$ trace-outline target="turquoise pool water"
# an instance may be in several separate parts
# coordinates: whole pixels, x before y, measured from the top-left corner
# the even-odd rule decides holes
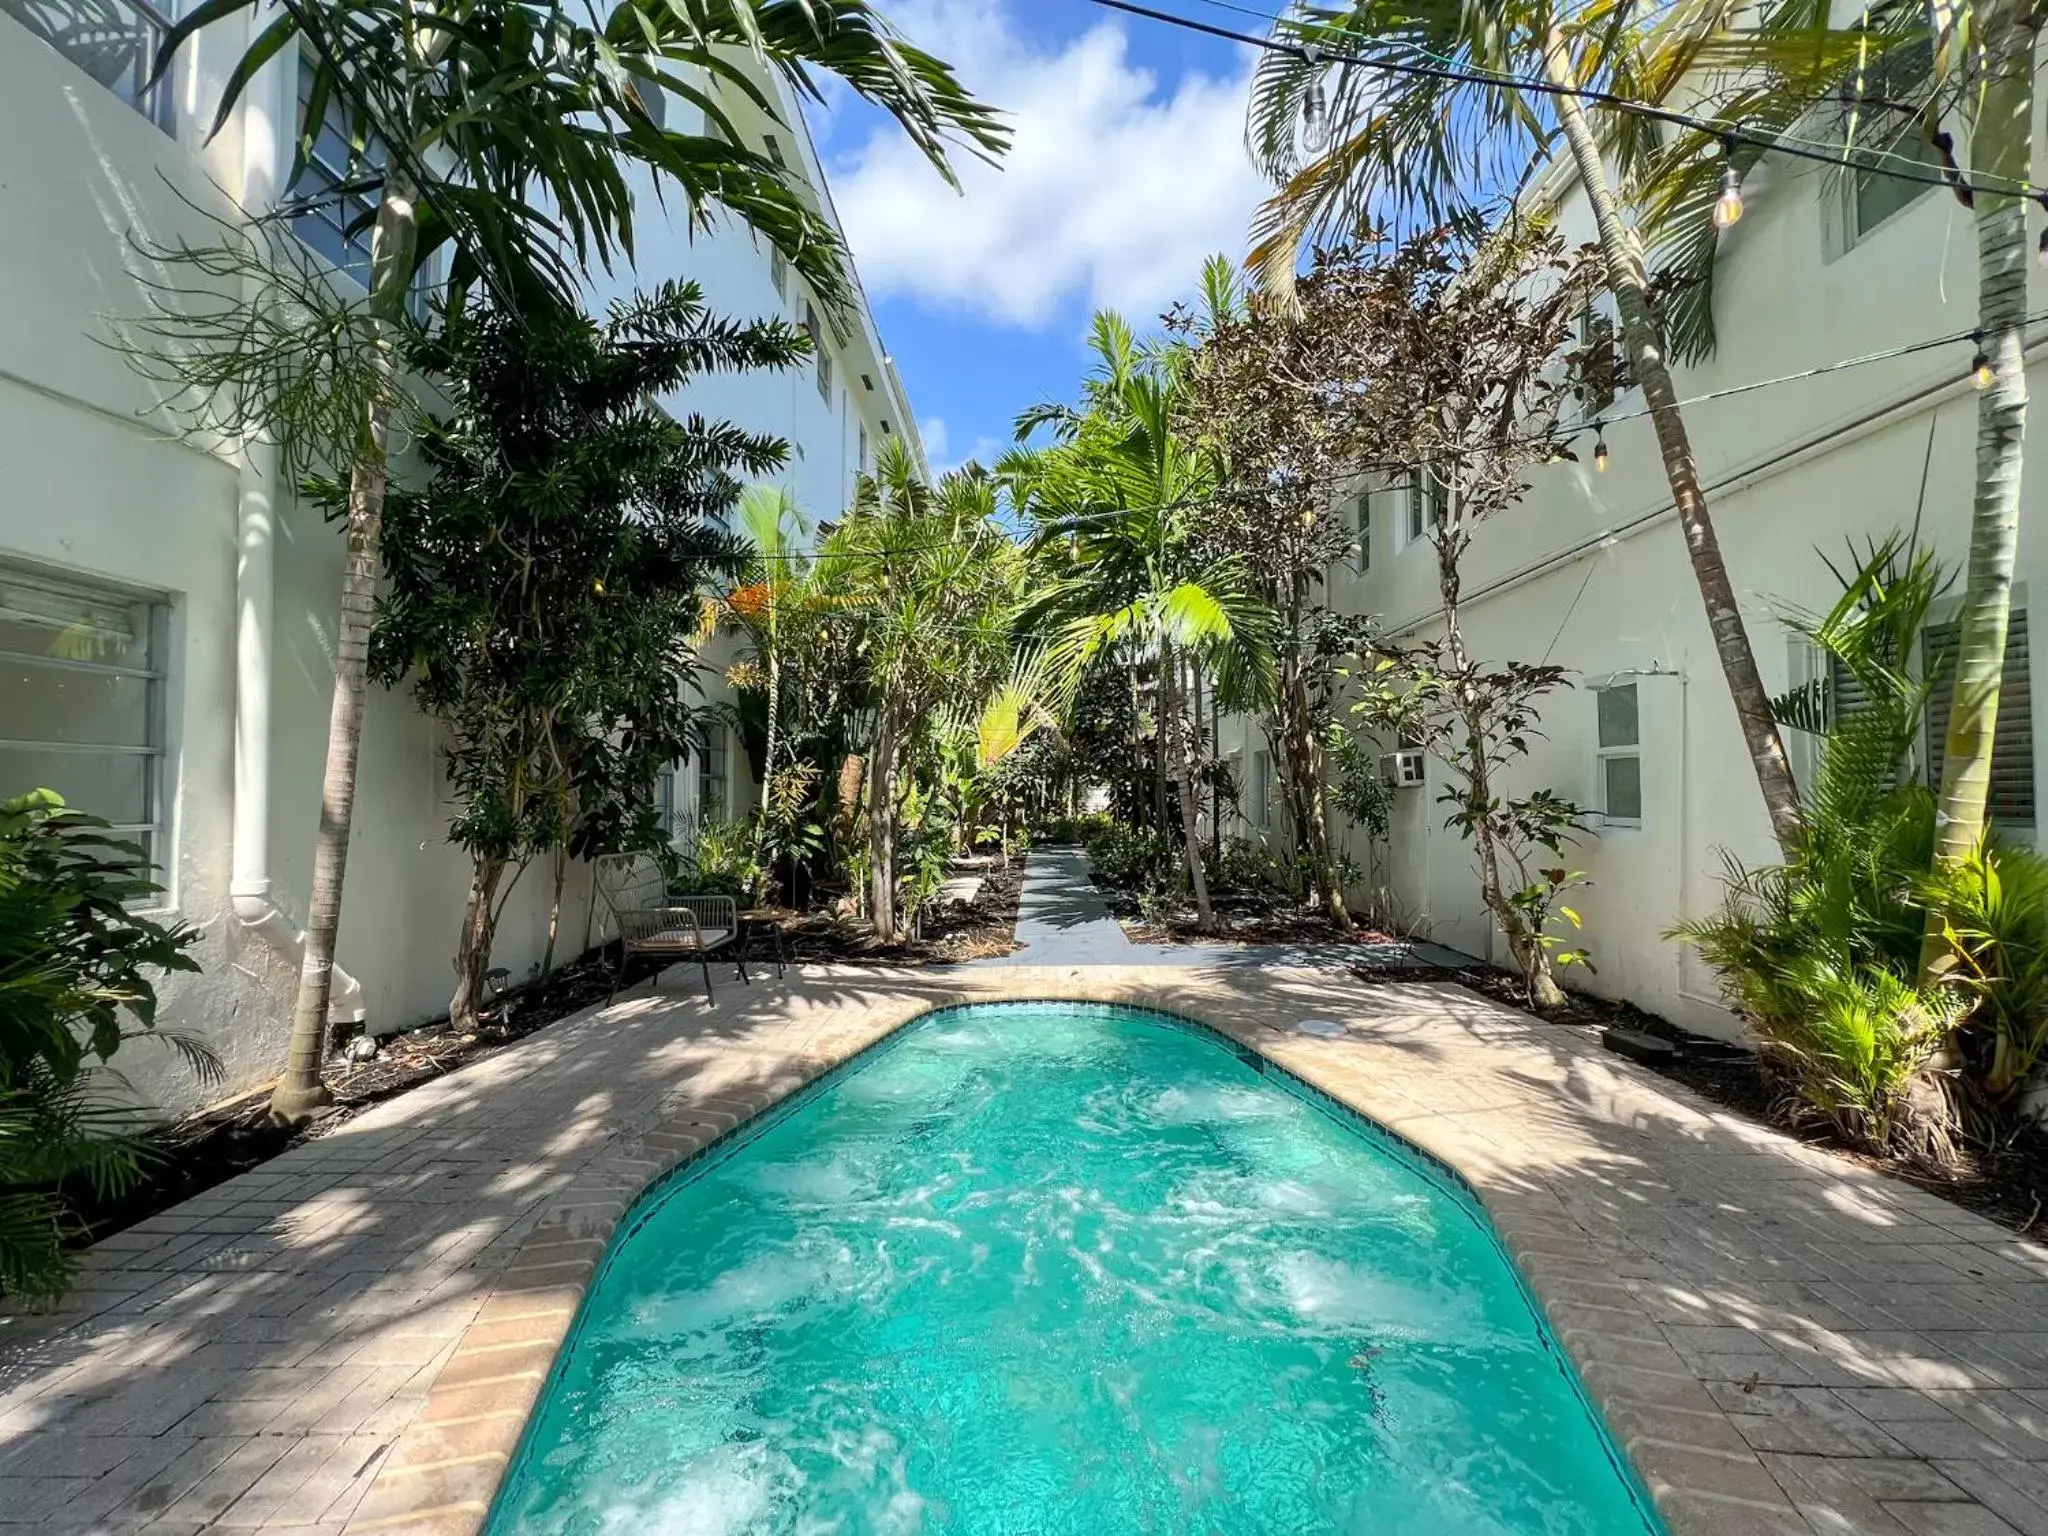
[[[1647,1533],[1656,1525],[1480,1215],[1443,1172],[1249,1063],[1211,1034],[1132,1009],[1007,1003],[937,1013],[819,1085],[752,1137],[690,1165],[636,1208],[605,1263],[498,1500],[488,1530],[683,1536],[910,1536],[1093,1536],[1267,1533]]]

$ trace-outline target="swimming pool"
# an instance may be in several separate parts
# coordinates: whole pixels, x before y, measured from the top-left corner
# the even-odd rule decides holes
[[[1641,1533],[1661,1531],[1472,1198],[1440,1167],[1204,1029],[1140,1010],[1093,1005],[1001,1004],[948,1009],[918,1022],[657,1186],[621,1225],[494,1506],[488,1531],[804,1536],[929,1533],[1112,1536],[1122,1533]]]

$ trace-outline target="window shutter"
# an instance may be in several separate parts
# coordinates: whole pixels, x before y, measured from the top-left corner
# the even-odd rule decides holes
[[[2010,616],[1993,749],[1992,771],[1987,811],[1991,820],[2002,825],[2032,827],[2036,820],[2030,681],[2030,642],[2026,611],[2014,608]],[[1928,704],[1926,730],[1930,785],[1938,789],[1944,761],[1946,729],[1954,695],[1954,663],[1960,637],[1959,622],[1928,626],[1923,633],[1923,650],[1933,683]]]

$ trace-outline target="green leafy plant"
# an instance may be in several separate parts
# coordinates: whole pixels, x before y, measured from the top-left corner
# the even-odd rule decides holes
[[[714,821],[706,821],[697,828],[694,846],[683,856],[676,881],[677,889],[688,893],[726,895],[738,900],[750,900],[763,871],[756,854],[755,828],[751,821]]]
[[[1671,931],[1697,946],[1757,1038],[1764,1057],[1786,1073],[1802,1105],[1848,1143],[1878,1151],[1944,1152],[1948,1132],[1913,1107],[1912,1082],[1968,1010],[1962,988],[1914,986],[1924,920],[1917,895],[1932,859],[1934,820],[1933,796],[1912,774],[1910,756],[1922,729],[1929,682],[1911,664],[1925,613],[1947,579],[1937,562],[1896,538],[1879,542],[1844,579],[1842,597],[1823,615],[1788,613],[1785,621],[1825,658],[1824,675],[1773,701],[1780,723],[1818,736],[1818,756],[1805,797],[1802,840],[1786,862],[1748,869],[1729,857],[1719,911]]]
[[[81,1184],[97,1198],[120,1194],[140,1177],[144,1154],[132,1108],[101,1090],[93,1079],[126,1041],[143,1034],[169,1045],[209,1082],[220,1077],[218,1061],[200,1040],[156,1027],[153,971],[198,971],[187,951],[199,935],[183,923],[166,926],[134,913],[129,905],[157,891],[140,847],[107,835],[104,820],[69,810],[54,792],[41,790],[0,803],[0,1290],[43,1300],[63,1294],[72,1269],[62,1247],[72,1225],[66,1190]]]
[[[1963,1032],[1962,1045],[1973,1076],[1993,1102],[2002,1104],[2023,1088],[2048,1052],[2048,860],[2030,849],[1981,845],[1957,866],[1938,866],[1918,887],[1922,904],[1941,913],[1943,940],[1954,962],[1943,970],[1976,1004]]]

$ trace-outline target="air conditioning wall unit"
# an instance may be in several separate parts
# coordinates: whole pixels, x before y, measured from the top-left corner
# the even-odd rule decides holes
[[[1403,749],[1386,754],[1383,759],[1385,783],[1397,788],[1422,788],[1426,782],[1425,753],[1419,749]]]

